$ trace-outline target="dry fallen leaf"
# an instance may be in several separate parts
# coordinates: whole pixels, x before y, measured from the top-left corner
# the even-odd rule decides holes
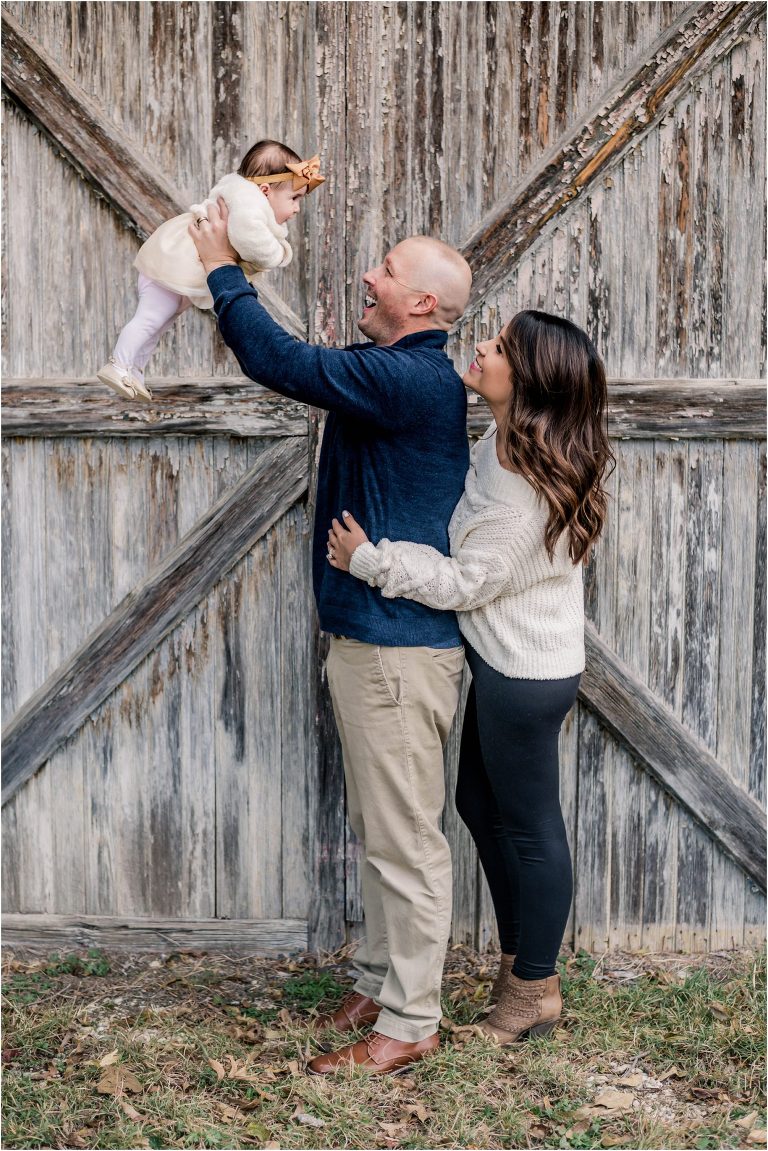
[[[118,1062],[119,1058],[119,1053],[118,1049],[115,1049],[106,1055],[98,1062],[98,1067],[105,1068]]]
[[[243,1119],[243,1112],[238,1108],[232,1106],[222,1101],[217,1100],[213,1104],[214,1108],[225,1118],[234,1119]]]
[[[229,1067],[226,1073],[227,1078],[235,1080],[258,1084],[262,1076],[256,1073],[247,1060],[241,1064],[232,1055],[226,1055],[224,1058],[228,1061]]]
[[[208,1059],[208,1064],[215,1072],[217,1076],[217,1080],[220,1082],[225,1078],[226,1072],[223,1064],[216,1060],[212,1059]]]
[[[647,1077],[643,1072],[638,1072],[633,1074],[623,1076],[619,1081],[619,1086],[624,1087],[638,1087],[644,1084]]]
[[[125,1099],[119,1099],[119,1105],[128,1118],[134,1121],[142,1121],[144,1117]]]
[[[713,1001],[707,1004],[709,1009],[715,1017],[724,1020],[729,1020],[732,1016],[733,1012],[720,1003]]]
[[[753,1126],[758,1116],[758,1112],[755,1110],[735,1121],[737,1127],[749,1130],[753,1129]]]
[[[575,1113],[575,1119],[590,1118],[594,1116],[614,1112],[626,1111],[631,1109],[635,1098],[631,1092],[608,1088],[598,1093],[592,1103],[581,1107]]]
[[[573,1136],[585,1133],[590,1128],[590,1120],[586,1118],[579,1120],[565,1132],[566,1139],[571,1139]]]
[[[422,1104],[411,1104],[402,1106],[403,1119],[413,1116],[417,1118],[420,1122],[426,1122],[430,1116],[429,1110]]]
[[[106,1067],[97,1086],[97,1093],[120,1096],[125,1091],[137,1093],[142,1092],[142,1086],[135,1076],[129,1070],[114,1064]]]
[[[380,1129],[391,1139],[399,1140],[406,1136],[408,1128],[406,1123],[399,1123],[379,1122]]]
[[[611,1088],[607,1088],[596,1095],[593,1102],[595,1106],[603,1107],[607,1109],[624,1109],[633,1105],[634,1097],[631,1092],[623,1091]]]
[[[757,1128],[752,1130],[751,1130],[747,1136],[747,1141],[750,1143],[761,1144],[765,1144],[768,1138],[768,1131],[763,1128],[761,1129]]]
[[[676,1065],[673,1065],[658,1076],[658,1081],[663,1082],[669,1078],[673,1077],[678,1078],[685,1078],[685,1073],[679,1069]]]

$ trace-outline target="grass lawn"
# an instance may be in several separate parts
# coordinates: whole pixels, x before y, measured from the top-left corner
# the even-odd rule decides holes
[[[188,952],[159,957],[85,953],[32,960],[8,953],[4,957],[3,1146],[7,1148],[735,1148],[765,1146],[765,957],[743,952],[691,957],[611,954],[596,961],[582,954],[561,959],[566,1014],[551,1037],[504,1049],[492,1046],[475,1032],[495,970],[494,958],[456,947],[449,953],[443,985],[443,1042],[439,1053],[397,1078],[369,1078],[359,1072],[326,1079],[307,1077],[302,1068],[318,1048],[304,1022],[315,1007],[336,1004],[351,983],[347,958],[237,959]]]

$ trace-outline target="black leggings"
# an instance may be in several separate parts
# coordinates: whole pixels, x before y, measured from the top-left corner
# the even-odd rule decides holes
[[[473,678],[465,712],[456,795],[456,808],[472,834],[492,894],[502,952],[516,955],[513,973],[524,979],[543,979],[553,974],[572,899],[572,870],[570,853],[559,800],[558,735],[563,722],[575,700],[580,677],[542,681],[511,679],[492,669],[465,641],[467,658]]]

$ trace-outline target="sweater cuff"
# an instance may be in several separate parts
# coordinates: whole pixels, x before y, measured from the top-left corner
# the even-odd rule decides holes
[[[240,266],[232,265],[225,265],[213,270],[207,277],[207,282],[210,293],[214,298],[222,292],[231,291],[248,286],[243,272]]]
[[[350,571],[355,577],[368,582],[370,586],[377,586],[377,578],[381,572],[383,557],[374,544],[369,541],[358,546],[353,553],[350,562]]]

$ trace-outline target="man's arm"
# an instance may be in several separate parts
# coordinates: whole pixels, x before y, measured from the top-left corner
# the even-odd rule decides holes
[[[369,346],[364,350],[315,348],[291,336],[270,317],[237,264],[237,256],[230,244],[226,232],[227,210],[222,200],[218,209],[212,204],[207,219],[189,228],[205,268],[221,333],[247,376],[284,395],[340,414],[363,419],[391,431],[423,419],[425,413],[421,410],[419,381],[411,370],[403,370],[402,354],[391,348]]]

